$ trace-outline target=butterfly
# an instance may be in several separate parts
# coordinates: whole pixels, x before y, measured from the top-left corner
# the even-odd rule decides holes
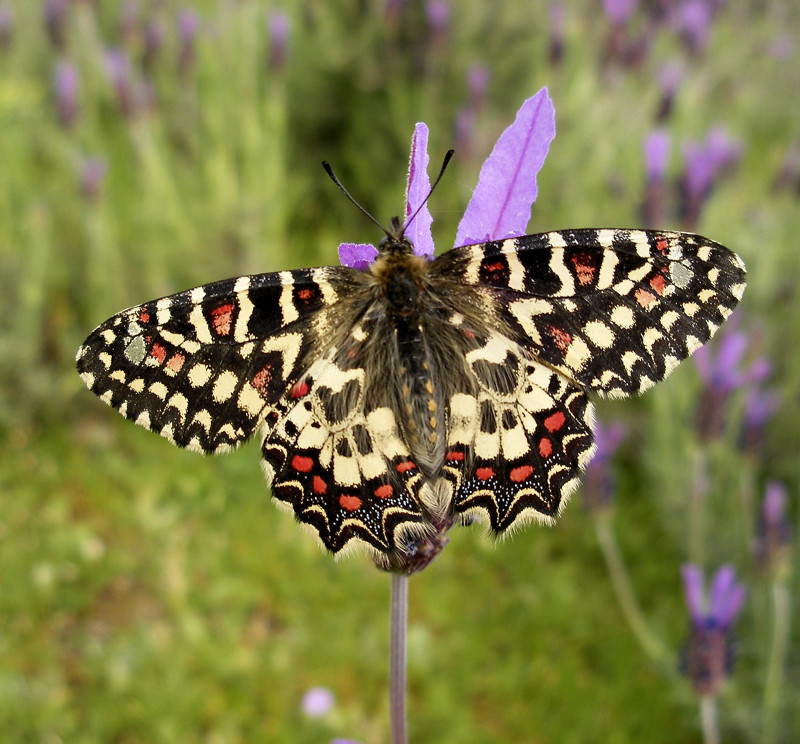
[[[360,542],[372,549],[383,567],[410,572],[427,564],[446,541],[444,534],[452,524],[480,516],[496,534],[530,520],[553,524],[593,452],[591,392],[611,398],[639,394],[658,382],[713,335],[741,298],[746,282],[742,259],[721,245],[697,235],[665,231],[610,229],[563,230],[456,247],[432,259],[417,255],[395,219],[368,270],[332,266],[237,277],[205,285],[124,310],[94,329],[77,353],[77,368],[88,388],[124,416],[183,447],[206,453],[226,452],[261,430],[263,469],[275,498],[312,529],[333,553]]]

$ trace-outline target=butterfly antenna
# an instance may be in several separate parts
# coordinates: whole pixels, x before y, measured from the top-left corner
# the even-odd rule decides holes
[[[354,205],[375,224],[389,237],[391,238],[390,232],[371,214],[360,204],[352,196],[343,185],[335,174],[332,168],[328,162],[323,160],[322,165],[328,175],[331,179]]]
[[[446,169],[450,161],[454,154],[454,150],[450,149],[446,153],[439,173],[426,196],[422,201],[415,211],[406,221],[403,227],[403,233],[409,227],[410,223],[414,220],[428,200],[443,176]]]

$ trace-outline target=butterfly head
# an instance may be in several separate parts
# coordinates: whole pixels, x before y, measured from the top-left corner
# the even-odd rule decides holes
[[[378,249],[382,255],[391,254],[398,254],[400,255],[413,253],[413,245],[404,235],[406,225],[401,225],[398,217],[392,217],[390,221],[388,229],[385,229],[386,236],[379,242]]]

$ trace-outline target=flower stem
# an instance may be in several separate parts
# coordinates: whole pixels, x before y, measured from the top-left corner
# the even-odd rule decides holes
[[[390,642],[390,682],[389,686],[390,704],[391,738],[392,744],[407,744],[406,715],[406,648],[408,589],[408,575],[399,573],[391,573],[391,619]]]
[[[704,744],[719,744],[719,730],[718,726],[716,698],[710,695],[702,695],[700,698],[700,710]]]
[[[608,569],[613,587],[624,616],[634,635],[643,649],[652,660],[664,666],[669,666],[669,655],[666,648],[651,632],[636,600],[629,576],[611,526],[610,514],[602,513],[594,520],[598,541]]]
[[[786,584],[780,578],[772,581],[773,609],[773,625],[772,640],[767,670],[763,704],[764,712],[764,743],[770,744],[776,740],[782,688],[783,688],[783,673],[788,644],[790,619],[790,599]]]

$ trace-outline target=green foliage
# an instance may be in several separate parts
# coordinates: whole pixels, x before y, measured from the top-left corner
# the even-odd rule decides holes
[[[452,543],[430,568],[412,579],[409,641],[410,727],[413,742],[659,742],[701,740],[692,688],[674,672],[687,625],[678,567],[689,558],[710,569],[732,561],[749,587],[749,601],[737,627],[741,657],[719,701],[723,740],[790,742],[800,737],[797,622],[779,668],[781,697],[764,702],[779,584],[797,601],[798,574],[791,562],[780,577],[759,572],[751,550],[764,480],[784,480],[796,514],[800,311],[796,286],[800,274],[797,146],[800,17],[791,2],[728,0],[713,18],[707,48],[689,51],[666,21],[639,9],[623,32],[623,40],[647,39],[640,57],[620,54],[599,2],[572,3],[563,9],[563,57],[553,58],[551,19],[531,3],[452,3],[446,30],[430,29],[422,4],[407,2],[392,16],[379,0],[331,3],[284,1],[291,29],[285,61],[276,63],[267,18],[278,9],[252,0],[194,3],[200,26],[190,46],[180,37],[177,2],[72,2],[48,35],[42,2],[19,2],[0,60],[0,444],[0,728],[4,740],[23,742],[317,742],[345,736],[365,743],[385,742],[389,580],[363,556],[334,562],[269,503],[254,444],[214,462],[180,450],[129,424],[89,396],[73,369],[73,352],[93,326],[125,306],[227,276],[335,262],[338,242],[375,240],[374,230],[328,181],[318,163],[327,158],[350,190],[382,221],[401,210],[408,144],[415,120],[430,125],[432,162],[454,143],[456,114],[467,106],[469,66],[484,63],[492,75],[485,99],[473,105],[474,127],[431,202],[439,248],[448,248],[484,156],[523,100],[547,84],[555,104],[558,133],[542,173],[531,229],[640,225],[645,186],[642,145],[664,100],[657,77],[665,64],[678,61],[684,70],[669,115],[660,122],[674,142],[666,176],[666,228],[682,228],[673,185],[683,171],[679,144],[720,124],[744,148],[736,166],[721,177],[705,204],[696,229],[742,254],[750,273],[740,322],[754,337],[752,354],[768,356],[781,402],[758,455],[744,456],[737,448],[744,390],[733,393],[721,438],[702,444],[691,426],[701,387],[691,362],[640,401],[601,405],[601,417],[625,418],[630,432],[618,462],[619,488],[611,520],[642,616],[669,656],[650,657],[627,627],[580,493],[555,530],[530,527],[495,545],[475,527],[454,531]],[[52,78],[59,61],[76,66],[78,87],[74,123],[61,124]],[[129,111],[124,112],[106,71],[111,48],[131,59]],[[301,715],[301,695],[316,684],[334,689],[337,707],[319,721]],[[104,160],[108,168],[93,189],[81,181],[90,157]],[[164,26],[162,46],[148,56],[146,25]],[[122,23],[132,7],[136,23]]]

